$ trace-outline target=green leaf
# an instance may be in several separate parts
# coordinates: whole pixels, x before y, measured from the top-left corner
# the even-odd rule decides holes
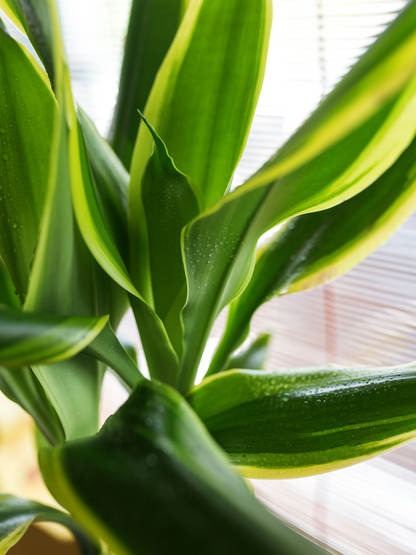
[[[221,309],[235,299],[245,288],[254,264],[254,250],[259,237],[270,228],[292,216],[329,207],[349,198],[367,187],[389,167],[413,139],[416,128],[416,78],[414,72],[416,57],[416,1],[413,0],[387,31],[380,37],[294,136],[266,165],[245,184],[219,202],[188,225],[184,232],[183,246],[188,282],[188,298],[183,313],[185,345],[179,389],[186,392],[193,383],[203,348],[214,320]],[[315,138],[310,151],[306,148],[308,133]],[[359,121],[349,113],[351,105],[357,110]],[[211,257],[211,266],[206,266],[205,257]],[[304,165],[295,167],[295,159]],[[289,169],[294,171],[286,175],[281,174]],[[340,119],[340,114],[344,114],[348,121]],[[321,127],[328,133],[321,136]]]
[[[27,30],[26,25],[24,14],[21,4],[19,0],[0,0],[0,8],[6,15],[18,28],[22,32],[26,34]]]
[[[6,305],[16,309],[20,309],[21,307],[15,288],[10,275],[8,271],[0,258],[0,304]]]
[[[45,521],[58,523],[63,525],[73,532],[77,540],[81,555],[97,555],[101,552],[98,547],[87,535],[79,524],[70,516],[60,511],[42,504],[13,496],[5,494],[0,494],[0,555],[5,555],[11,547],[17,543],[25,533],[32,523]]]
[[[29,414],[31,415],[39,429],[51,445],[61,444],[65,438],[63,429],[55,410],[50,403],[39,381],[31,369],[27,367],[9,369],[0,366],[0,389],[9,399],[18,404]]]
[[[25,365],[52,363],[72,357],[81,351],[100,334],[107,322],[108,318],[57,317],[18,311],[0,304],[0,364],[10,368],[15,368]]]
[[[401,368],[358,368],[324,367],[266,372],[236,370],[218,374],[204,381],[190,392],[188,400],[215,439],[244,476],[256,478],[291,478],[322,473],[349,466],[376,456],[416,437],[416,414],[414,404],[416,388],[416,368],[408,365]]]
[[[173,44],[160,69],[145,109],[145,114],[167,146],[176,166],[192,180],[200,190],[206,201],[207,206],[222,197],[228,186],[244,149],[262,83],[266,59],[271,21],[271,0],[246,0],[243,6],[240,0],[196,0],[190,4]],[[153,141],[144,125],[140,127],[131,168],[130,207],[131,275],[138,289],[146,300],[151,299],[148,277],[148,241],[141,197],[141,181],[147,161],[152,152]]]
[[[46,76],[30,54],[0,27],[0,111],[4,114],[0,126],[0,205],[2,217],[0,219],[0,255],[10,274],[21,299],[23,302],[27,291],[30,268],[33,258],[33,252],[36,245],[48,183],[53,119],[56,113],[56,104]]]
[[[119,411],[107,421],[95,437],[67,443],[62,447],[40,450],[39,457],[41,470],[48,486],[58,500],[86,525],[91,533],[102,538],[117,555],[151,555],[158,553],[241,555],[257,553],[295,555],[300,553],[317,554],[323,551],[276,519],[259,504],[242,480],[227,463],[225,458],[187,404],[174,390],[162,384],[142,382]]]
[[[214,373],[244,338],[252,316],[259,306],[274,296],[305,290],[330,280],[346,272],[384,242],[411,214],[416,206],[416,141],[414,140],[393,166],[372,185],[351,199],[326,210],[293,218],[275,234],[259,251],[254,272],[245,290],[231,305],[225,332],[212,364],[210,373]]]
[[[80,122],[90,164],[95,182],[106,218],[110,225],[111,231],[119,251],[124,261],[128,261],[128,239],[127,222],[128,186],[130,177],[120,161],[106,141],[99,134],[95,126],[82,109],[78,106],[78,117]]]
[[[243,349],[226,360],[225,365],[220,369],[223,371],[235,369],[264,370],[269,348],[269,344],[272,337],[270,334],[260,334]],[[214,373],[210,368],[205,377],[206,377]]]
[[[142,117],[152,136],[154,143],[154,150],[145,169],[141,186],[143,207],[147,225],[149,246],[149,267],[155,311],[162,320],[179,357],[182,351],[182,326],[180,320],[180,313],[186,301],[186,282],[181,249],[181,231],[200,212],[198,200],[202,203],[199,192],[189,178],[177,169],[165,145],[147,119]]]
[[[134,389],[138,382],[144,379],[137,366],[137,364],[129,355],[123,347],[111,328],[108,322],[103,330],[88,346],[84,352],[93,356],[114,370],[122,380],[128,389]]]
[[[137,109],[143,111],[157,72],[168,50],[175,35],[187,4],[189,0],[133,0],[131,10],[128,31],[124,49],[124,55],[120,79],[119,92],[110,134],[110,142],[126,168],[130,168],[130,165],[140,121]]]

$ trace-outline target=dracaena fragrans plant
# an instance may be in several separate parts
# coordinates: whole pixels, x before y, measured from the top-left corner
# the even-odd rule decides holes
[[[412,1],[291,138],[255,175],[231,193],[230,184],[246,141],[263,78],[272,16],[271,0],[133,0],[110,147],[74,100],[54,0],[0,0],[0,8],[29,38],[43,65],[0,26],[0,385],[3,392],[31,415],[37,425],[40,469],[48,488],[69,514],[7,495],[0,496],[0,553],[6,553],[33,521],[50,519],[66,524],[76,533],[82,553],[147,554],[317,554],[325,551],[276,519],[257,502],[241,476],[261,478],[299,477],[346,467],[392,448],[416,436],[416,367],[359,369],[332,367],[262,371],[269,337],[264,335],[236,352],[246,339],[252,316],[260,305],[273,296],[305,290],[344,273],[386,239],[416,207],[416,1]],[[131,393],[126,403],[97,431],[101,380],[109,367]],[[133,309],[151,379],[143,378],[132,352],[116,338],[117,326],[129,305]],[[195,376],[212,326],[221,309],[230,306],[226,329],[203,382],[195,386]],[[256,251],[259,237],[284,220],[285,224]]]

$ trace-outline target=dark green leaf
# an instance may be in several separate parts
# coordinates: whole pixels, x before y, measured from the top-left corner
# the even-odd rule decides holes
[[[140,121],[137,110],[143,111],[151,88],[157,72],[167,52],[176,33],[184,11],[189,0],[133,0],[132,4],[128,31],[125,45],[118,97],[110,134],[110,142],[126,168],[129,169]]]
[[[27,51],[0,27],[0,110],[3,115],[0,126],[0,254],[11,275],[16,288],[23,302],[27,291],[30,268],[37,240],[47,188],[49,170],[53,119],[56,112],[56,104],[45,74]]]
[[[213,371],[221,365],[223,360],[236,348],[244,338],[252,316],[260,305],[274,296],[309,289],[343,274],[385,241],[410,215],[416,207],[416,142],[414,140],[393,166],[372,185],[355,197],[327,210],[305,215],[292,219],[273,236],[259,251],[254,272],[245,290],[230,307],[226,330],[212,364]]]
[[[269,334],[262,334],[257,337],[239,352],[229,357],[224,366],[220,370],[220,366],[217,371],[224,371],[233,369],[237,369],[260,370],[264,369],[268,353],[269,345],[272,336]],[[213,371],[214,366],[210,366],[210,370],[207,372],[206,377],[216,372]]]
[[[416,388],[416,368],[409,365],[401,368],[352,369],[337,367],[327,367],[263,372],[236,370],[218,374],[204,381],[190,392],[188,400],[218,443],[228,454],[230,459],[245,476],[256,478],[290,478],[317,474],[345,467],[378,455],[416,437],[416,413],[414,403]]]
[[[18,296],[10,275],[0,258],[0,303],[17,309],[21,308]]]
[[[68,515],[55,509],[36,502],[23,499],[9,495],[2,494],[0,497],[0,555],[5,555],[12,546],[15,545],[24,534],[32,523],[46,521],[53,522],[64,525],[72,531],[76,538],[80,549],[81,555],[97,555],[101,552],[98,547],[87,535],[79,524],[72,518]]]
[[[147,224],[149,247],[150,277],[155,311],[162,320],[179,357],[182,351],[182,326],[180,320],[180,313],[186,301],[186,282],[181,249],[181,233],[186,224],[199,214],[198,191],[189,178],[178,170],[168,152],[165,145],[148,121],[142,117],[154,140],[154,150],[145,170],[141,186],[143,207]]]
[[[162,384],[142,382],[119,411],[109,419],[95,437],[67,443],[62,447],[41,450],[39,454],[41,470],[49,488],[60,502],[83,521],[91,533],[103,538],[115,553],[126,555],[152,555],[156,553],[180,553],[184,555],[246,555],[255,553],[283,555],[322,554],[323,550],[312,544],[276,519],[259,504],[242,480],[233,470],[185,401],[172,389]]]

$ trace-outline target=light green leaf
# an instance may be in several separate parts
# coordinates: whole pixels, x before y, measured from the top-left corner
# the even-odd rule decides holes
[[[129,169],[140,121],[137,110],[143,111],[151,88],[157,72],[172,42],[189,0],[133,0],[131,9],[129,25],[124,50],[124,56],[120,79],[119,90],[114,116],[110,133],[110,143],[122,161],[125,167]]]
[[[244,476],[255,478],[291,478],[322,473],[349,466],[376,456],[416,437],[416,414],[414,403],[416,388],[416,367],[408,365],[401,368],[358,368],[324,367],[266,372],[235,370],[218,374],[204,381],[190,392],[187,398],[212,435]]]
[[[63,442],[65,436],[62,426],[56,413],[49,401],[39,381],[31,369],[27,367],[8,369],[0,366],[0,389],[6,396],[14,402],[20,405],[27,413],[31,415],[39,429],[52,446]]]
[[[70,516],[51,507],[32,501],[20,498],[10,495],[2,494],[0,497],[0,555],[5,555],[11,547],[19,541],[32,523],[46,521],[61,524],[73,532],[77,540],[81,555],[97,555],[101,552],[98,547],[87,535],[79,524]]]
[[[323,550],[310,542],[272,516],[253,496],[242,479],[236,474],[184,399],[168,386],[145,381],[140,384],[120,410],[107,421],[95,437],[67,443],[62,447],[41,450],[39,456],[41,471],[49,488],[57,499],[85,524],[91,533],[104,539],[111,550],[120,555],[152,555],[156,553],[180,553],[184,555],[248,555],[253,553],[295,555],[302,553],[313,555],[324,554]]]
[[[0,365],[11,368],[15,368],[25,365],[52,363],[72,357],[81,351],[99,335],[108,321],[108,317],[95,318],[69,317],[57,317],[18,311],[0,304]]]
[[[125,350],[111,328],[108,322],[102,332],[89,344],[84,353],[93,356],[114,370],[122,380],[128,389],[134,389],[139,382],[144,379],[138,368],[137,364],[129,355]]]
[[[36,245],[48,181],[52,135],[52,127],[57,107],[46,76],[30,54],[0,27],[0,110],[3,115],[0,126],[0,205],[2,216],[0,220],[0,254],[12,277],[15,287],[23,302],[27,291],[30,268],[33,258],[33,252]]]
[[[127,221],[128,187],[130,177],[121,162],[108,144],[99,134],[94,124],[80,107],[78,107],[78,115],[94,180],[105,215],[118,249],[124,261],[128,260],[128,240]]]
[[[154,151],[146,166],[141,186],[143,207],[147,225],[149,245],[149,267],[155,311],[163,322],[179,357],[182,351],[182,327],[179,317],[186,300],[186,282],[181,249],[181,231],[200,211],[198,201],[202,203],[199,192],[189,178],[178,170],[169,154],[165,145],[149,122],[142,117],[154,140]]]
[[[395,160],[413,139],[416,129],[416,80],[413,69],[416,63],[416,1],[412,0],[404,12],[367,52],[287,144],[256,174],[245,184],[219,202],[188,225],[185,230],[183,250],[188,281],[188,299],[183,314],[185,345],[179,389],[186,392],[193,382],[202,351],[213,322],[221,309],[235,299],[245,288],[254,264],[254,250],[259,237],[270,228],[292,216],[329,207],[349,198],[373,183]],[[320,125],[328,131],[313,159],[305,155],[308,132],[317,140],[320,135]],[[361,119],[349,118],[361,127],[351,128],[350,121],[340,122],[338,115],[344,113],[350,117],[349,105],[354,105]],[[409,48],[411,53],[403,70],[403,59],[399,63],[395,56],[406,54]],[[292,152],[287,160],[307,162],[296,169],[292,162],[279,162]],[[200,253],[211,257],[212,264],[208,267]],[[295,169],[291,173],[282,176],[283,168]],[[403,43],[403,36],[406,32],[412,37]],[[398,65],[390,68],[391,55]],[[378,76],[377,87],[371,82]],[[409,28],[409,20],[413,21],[413,26]],[[380,89],[385,91],[380,99]]]
[[[259,251],[254,272],[245,290],[231,305],[224,335],[212,362],[210,374],[216,370],[244,338],[252,316],[260,305],[274,296],[305,290],[335,278],[349,270],[385,241],[411,214],[416,207],[416,142],[414,140],[393,166],[372,185],[351,199],[327,210],[305,215],[292,219],[273,236]]]
[[[271,21],[271,0],[229,0],[195,0],[189,6],[172,46],[161,67],[146,105],[145,114],[167,146],[176,166],[190,178],[202,192],[208,206],[223,195],[227,188],[244,149],[263,79]],[[152,152],[153,142],[145,126],[141,126],[135,148],[131,171],[130,204],[131,275],[138,289],[146,300],[151,300],[150,286],[148,276],[148,241],[141,200],[141,181],[147,161]]]
[[[20,0],[0,0],[0,8],[6,15],[18,28],[22,32],[26,34],[26,24],[23,10],[21,5]]]

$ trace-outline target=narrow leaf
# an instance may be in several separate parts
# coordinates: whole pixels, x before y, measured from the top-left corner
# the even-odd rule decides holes
[[[129,169],[140,121],[137,109],[143,111],[157,72],[171,44],[183,15],[184,8],[190,0],[133,0],[131,9],[129,25],[124,50],[124,55],[120,79],[119,90],[114,116],[110,133],[110,143],[122,161],[125,167]]]
[[[101,552],[98,547],[88,536],[77,522],[70,516],[60,511],[42,504],[13,496],[12,495],[2,494],[0,497],[0,555],[5,555],[11,547],[19,541],[32,523],[48,521],[57,523],[67,527],[76,537],[80,549],[81,555],[97,555]]]
[[[292,219],[273,236],[259,251],[254,272],[245,290],[231,305],[225,332],[212,364],[211,374],[222,362],[243,340],[252,317],[260,305],[274,296],[305,290],[335,278],[349,270],[385,241],[411,214],[416,207],[416,141],[414,140],[393,166],[372,185],[355,197],[327,210],[305,215]]]
[[[64,446],[52,449],[42,449],[39,454],[41,470],[49,488],[60,502],[83,521],[91,533],[104,539],[112,551],[121,555],[148,555],[159,553],[242,555],[254,553],[296,555],[300,553],[317,554],[323,551],[276,519],[261,506],[230,466],[186,402],[172,389],[160,384],[142,382],[119,411],[106,422],[100,432],[94,437],[80,441],[68,442]]]
[[[188,225],[184,234],[184,253],[188,283],[188,299],[183,312],[185,347],[179,388],[185,392],[193,382],[204,345],[213,322],[221,309],[237,297],[245,287],[253,267],[255,246],[260,236],[270,228],[292,216],[329,207],[353,196],[374,182],[395,160],[413,139],[416,129],[416,78],[413,70],[416,57],[416,27],[409,28],[409,19],[416,23],[416,1],[413,0],[388,30],[376,42],[297,133],[298,137],[331,124],[333,142],[327,142],[327,135],[322,137],[322,147],[308,163],[300,140],[289,145],[298,144],[299,156],[294,152],[291,160],[302,160],[303,165],[284,176],[279,161],[292,147],[283,147],[276,156],[246,183]],[[359,127],[351,129],[350,121],[341,122],[337,114],[351,115],[345,106],[352,104],[358,109],[359,120],[351,118]],[[402,58],[398,67],[390,67],[391,56],[405,55],[403,49],[410,49],[404,68]],[[200,253],[211,256],[212,264],[208,267]],[[404,48],[401,34],[407,32],[411,34]],[[374,88],[372,80],[377,78],[378,86]],[[385,91],[380,99],[380,89]],[[374,75],[374,63],[378,69]]]
[[[240,351],[229,357],[225,364],[220,370],[223,371],[234,369],[262,370],[264,369],[268,353],[269,345],[272,336],[269,334],[261,334],[252,341],[244,348]],[[206,377],[214,373],[212,365],[207,373]]]
[[[24,365],[43,364],[60,361],[74,356],[81,351],[100,334],[107,322],[108,318],[55,317],[13,310],[4,305],[0,305],[0,364],[13,369]]]
[[[17,26],[20,31],[26,34],[26,24],[23,10],[21,5],[20,0],[0,0],[0,8],[13,23],[13,24]]]
[[[154,140],[154,151],[146,167],[141,186],[143,207],[148,229],[150,274],[155,311],[164,323],[171,340],[179,357],[182,351],[182,327],[179,317],[186,300],[186,282],[181,249],[181,233],[186,224],[199,214],[198,191],[188,177],[178,170],[169,154],[165,145],[149,122],[142,118]]]
[[[24,48],[0,28],[0,110],[3,115],[0,126],[0,205],[2,217],[0,219],[0,255],[10,274],[21,299],[23,302],[27,291],[30,268],[38,236],[43,207],[47,191],[52,135],[52,127],[57,108],[47,77],[33,58]]]
[[[414,406],[414,397],[416,390],[416,368],[408,365],[401,368],[352,369],[337,367],[324,367],[266,372],[236,370],[218,374],[204,381],[190,392],[188,400],[213,436],[244,476],[256,478],[291,478],[322,473],[349,466],[376,456],[416,437],[416,414]]]
[[[0,304],[9,306],[9,307],[17,309],[21,308],[18,296],[10,275],[0,258]]]
[[[202,193],[208,206],[224,195],[244,149],[263,79],[271,22],[271,0],[229,0],[225,3],[221,0],[196,0],[190,4],[173,44],[160,69],[145,109],[145,115],[161,136],[178,168],[193,180]],[[130,208],[131,272],[133,280],[141,294],[148,300],[148,242],[141,198],[141,181],[146,163],[152,152],[153,141],[145,127],[141,126],[135,148],[131,169]]]
[[[144,379],[136,364],[123,347],[111,328],[108,322],[102,332],[89,344],[84,353],[93,356],[114,370],[126,385],[128,389],[134,389],[139,382]]]

